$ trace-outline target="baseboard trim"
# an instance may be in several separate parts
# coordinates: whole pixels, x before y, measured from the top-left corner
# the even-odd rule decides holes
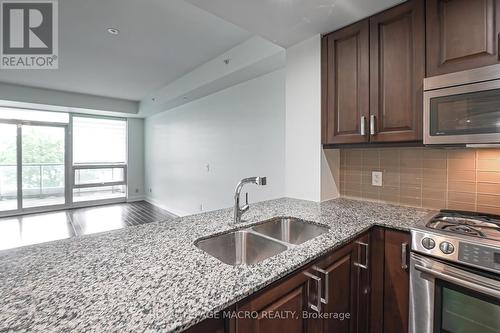
[[[189,215],[192,215],[190,214],[172,209],[172,208],[162,204],[156,200],[150,197],[147,196],[143,199],[146,201],[151,204],[156,206],[166,211],[171,214],[175,217],[181,217]]]
[[[144,201],[146,200],[146,196],[142,195],[138,196],[135,196],[127,198],[127,202],[131,202]]]

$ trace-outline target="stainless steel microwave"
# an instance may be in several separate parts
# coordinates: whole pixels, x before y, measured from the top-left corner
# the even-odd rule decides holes
[[[449,145],[458,144],[462,145],[487,144],[500,144],[500,64],[485,67],[432,77],[424,79],[424,132],[423,137],[425,145]]]

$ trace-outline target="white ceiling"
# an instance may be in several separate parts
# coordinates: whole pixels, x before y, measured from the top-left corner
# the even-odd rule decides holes
[[[247,30],[263,37],[285,48],[315,35],[332,31],[407,0],[185,0]]]
[[[244,30],[182,0],[59,0],[59,70],[0,70],[0,82],[104,96],[132,100],[141,100],[147,93],[171,82],[195,68],[248,39],[252,35]],[[121,32],[117,37],[105,32],[110,27],[118,28]]]

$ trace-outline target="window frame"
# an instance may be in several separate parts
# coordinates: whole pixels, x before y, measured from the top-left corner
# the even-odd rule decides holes
[[[71,170],[70,175],[70,198],[72,206],[83,206],[91,204],[126,202],[128,195],[128,119],[123,117],[119,117],[100,115],[73,113],[70,113],[70,139],[71,141],[69,145],[71,151],[69,165]],[[124,121],[125,123],[125,162],[115,163],[73,163],[74,149],[73,141],[74,125],[74,117],[79,118],[83,118],[102,119]],[[115,182],[107,182],[84,184],[76,184],[75,177],[77,170],[94,169],[108,169],[111,168],[123,168],[123,181]],[[98,187],[111,186],[121,186],[122,184],[125,188],[125,192],[123,197],[116,198],[88,200],[74,202],[74,190]]]

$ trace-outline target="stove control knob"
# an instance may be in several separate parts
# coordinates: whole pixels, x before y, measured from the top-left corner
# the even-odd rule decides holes
[[[430,250],[434,248],[436,244],[435,245],[435,241],[432,238],[426,237],[424,238],[423,238],[421,242],[423,247],[428,250]]]
[[[454,252],[454,246],[450,243],[445,241],[440,243],[440,250],[445,254],[450,254]]]

